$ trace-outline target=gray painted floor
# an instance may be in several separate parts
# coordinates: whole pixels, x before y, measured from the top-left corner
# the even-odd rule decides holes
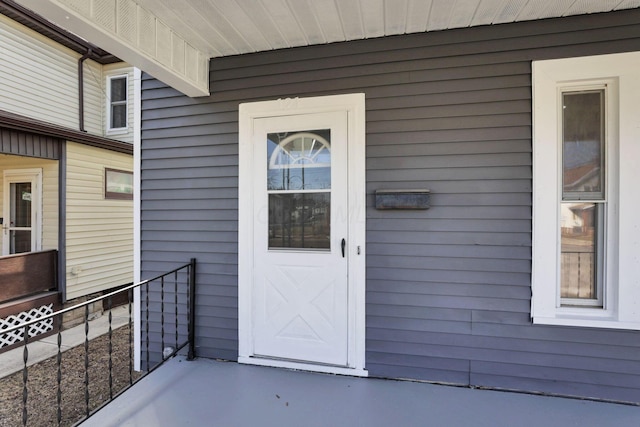
[[[171,360],[84,423],[82,427],[102,426],[214,426],[229,427],[252,426],[302,426],[306,427],[323,426],[403,427],[418,426],[495,426],[541,427],[640,426],[640,407],[523,394],[452,387],[411,382],[335,376],[243,365],[200,359],[191,362],[179,357]]]

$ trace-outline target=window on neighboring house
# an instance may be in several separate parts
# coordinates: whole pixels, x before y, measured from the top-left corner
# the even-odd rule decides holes
[[[640,231],[635,218],[640,206],[636,183],[640,181],[640,168],[633,164],[640,154],[640,135],[636,118],[640,113],[640,85],[636,76],[640,71],[640,53],[623,54],[533,62],[534,139],[533,144],[533,225],[532,316],[534,323],[575,326],[640,329],[640,264],[637,259],[640,248]]]
[[[134,186],[133,181],[133,174],[132,172],[108,168],[105,168],[104,183],[104,195],[105,199],[133,200],[133,190]]]
[[[128,127],[127,118],[127,91],[128,87],[126,75],[116,76],[108,77],[107,82],[107,93],[108,97],[107,104],[108,115],[107,120],[107,132],[120,131],[126,131]]]

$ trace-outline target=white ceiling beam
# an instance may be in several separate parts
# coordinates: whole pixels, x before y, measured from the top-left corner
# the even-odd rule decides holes
[[[154,13],[141,7],[134,0],[17,0],[17,2],[39,14],[59,26],[72,32],[146,72],[190,97],[208,96],[209,55],[195,48],[168,25],[160,21]]]

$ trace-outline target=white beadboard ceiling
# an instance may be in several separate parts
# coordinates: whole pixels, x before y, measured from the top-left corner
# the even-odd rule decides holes
[[[213,57],[300,46],[401,34],[513,22],[611,11],[640,7],[640,0],[179,0],[136,0],[139,5],[155,14],[161,21],[187,40],[195,47]]]
[[[640,7],[640,0],[14,0],[60,26],[78,35],[190,96],[205,96],[209,94],[209,58],[285,48],[393,35],[450,29],[620,10]]]

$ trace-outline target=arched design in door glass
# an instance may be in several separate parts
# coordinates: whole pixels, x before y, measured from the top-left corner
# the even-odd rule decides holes
[[[294,132],[271,133],[267,135],[267,189],[269,196],[269,248],[287,248],[330,249],[331,165],[331,134],[330,129]]]

